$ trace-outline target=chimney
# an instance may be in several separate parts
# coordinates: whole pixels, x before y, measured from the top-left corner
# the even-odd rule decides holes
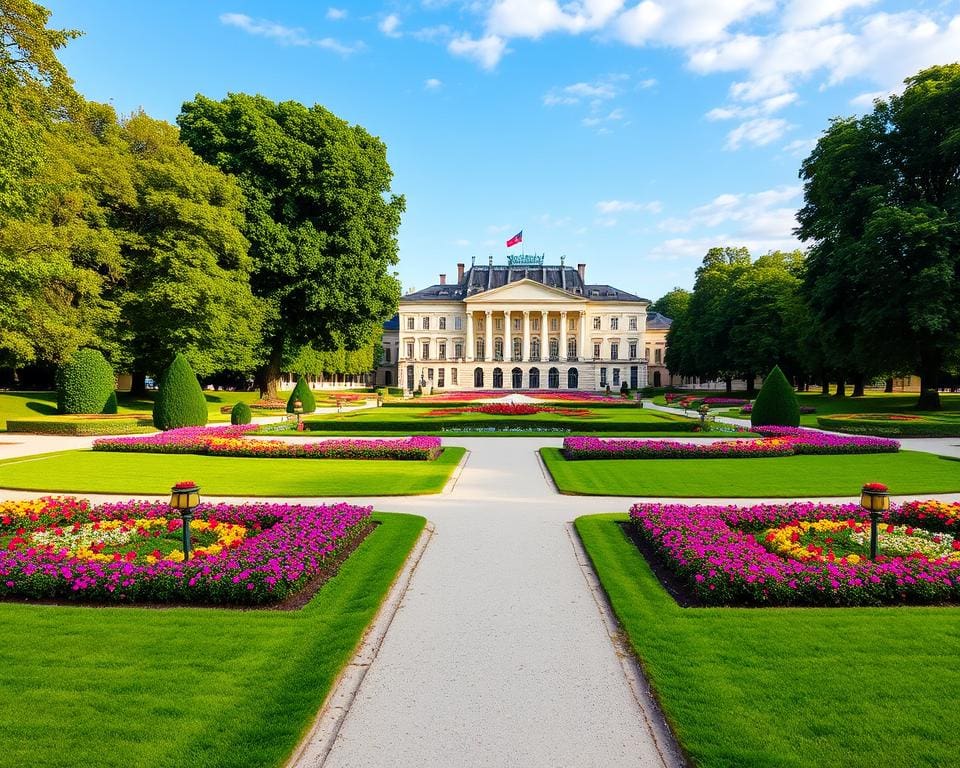
[[[585,283],[585,275],[586,263],[578,263],[577,268],[581,281],[581,282]]]
[[[463,282],[465,265],[464,263],[457,263],[457,280],[458,284]]]
[[[439,273],[439,284],[442,285],[446,285],[446,275],[445,273],[441,273],[440,275]]]

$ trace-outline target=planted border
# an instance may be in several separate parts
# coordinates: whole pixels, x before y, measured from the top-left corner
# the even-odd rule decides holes
[[[50,417],[43,419],[16,419],[8,420],[6,425],[7,431],[13,433],[64,436],[87,436],[132,434],[153,430],[153,421],[148,418],[115,418],[98,416],[83,419],[79,418],[70,418]]]
[[[819,428],[852,434],[880,435],[898,437],[960,437],[960,418],[941,421],[918,414],[836,414],[816,417]]]

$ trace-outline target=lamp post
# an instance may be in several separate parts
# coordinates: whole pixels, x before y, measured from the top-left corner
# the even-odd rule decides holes
[[[862,508],[869,512],[871,523],[870,550],[870,560],[876,560],[878,547],[878,524],[883,512],[889,511],[889,494],[887,486],[879,483],[869,483],[862,486],[860,502]]]
[[[200,488],[193,481],[184,481],[173,486],[171,490],[170,507],[179,511],[183,523],[182,528],[184,563],[190,559],[190,523],[193,518],[194,511],[200,502]]]
[[[296,428],[297,431],[301,431],[303,427],[302,426],[303,402],[299,399],[295,399],[293,405],[293,410],[296,416],[297,421]]]

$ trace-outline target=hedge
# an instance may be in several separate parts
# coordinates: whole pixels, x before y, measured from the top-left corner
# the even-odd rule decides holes
[[[135,418],[107,419],[48,419],[30,420],[7,420],[7,432],[64,436],[90,436],[132,434],[153,431],[152,420]]]
[[[251,409],[245,402],[239,401],[231,408],[231,425],[243,425],[250,424],[252,420],[252,414]]]
[[[445,431],[491,431],[491,427],[497,430],[531,430],[544,429],[553,432],[697,432],[701,429],[698,421],[629,422],[599,421],[595,422],[582,421],[570,422],[539,420],[516,420],[500,419],[475,422],[459,421],[445,421],[440,419],[401,421],[346,421],[308,420],[303,420],[306,430],[330,432],[403,432],[413,434],[431,433]]]
[[[751,415],[751,426],[781,426],[798,427],[800,422],[799,404],[794,389],[776,364],[765,379],[761,388],[753,404]]]
[[[178,353],[164,375],[154,403],[153,420],[158,429],[166,430],[190,426],[204,426],[208,419],[208,413],[206,400],[196,376],[187,360],[182,354]]]
[[[300,400],[302,407],[302,413],[313,413],[316,409],[316,400],[305,377],[301,376],[298,379],[296,384],[287,401],[286,408],[287,413],[295,413],[294,404],[295,400]]]
[[[916,420],[908,420],[898,421],[887,418],[873,419],[856,415],[835,414],[830,416],[821,416],[817,418],[818,427],[827,430],[852,434],[860,434],[890,437],[960,437],[960,419],[953,421],[931,421],[920,417]]]
[[[113,414],[117,412],[116,381],[113,369],[100,351],[88,348],[83,348],[76,351],[68,362],[63,365],[58,372],[57,385],[58,412],[65,414]]]

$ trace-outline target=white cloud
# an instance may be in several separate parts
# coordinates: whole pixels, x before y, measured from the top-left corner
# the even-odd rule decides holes
[[[778,139],[792,127],[786,120],[779,118],[755,118],[742,123],[728,133],[725,146],[729,150],[736,150],[745,144],[750,144],[756,146],[765,146]]]
[[[785,152],[799,158],[806,158],[814,148],[817,142],[817,138],[811,138],[807,139],[797,139],[790,142],[783,148]]]
[[[432,77],[425,80],[424,87],[428,90],[436,90],[441,88],[443,84],[441,80]]]
[[[727,39],[729,27],[766,13],[774,8],[774,0],[724,0],[720,2],[697,0],[676,0],[664,1],[644,0],[619,16],[615,25],[615,35],[630,45],[664,44],[683,47],[716,42]]]
[[[453,31],[448,25],[442,24],[440,25],[431,26],[421,28],[410,33],[412,37],[418,40],[428,42],[432,42],[439,39],[448,39],[453,37]]]
[[[359,42],[352,45],[343,43],[331,37],[317,38],[310,37],[303,28],[286,26],[280,23],[264,19],[255,19],[247,15],[238,13],[223,13],[219,18],[222,24],[238,28],[252,35],[263,37],[273,40],[282,45],[289,46],[311,46],[323,48],[345,56],[363,49],[363,44]]]
[[[789,28],[814,26],[826,20],[842,15],[851,8],[868,6],[873,4],[876,0],[790,0],[783,12],[783,23],[785,27]]]
[[[642,202],[632,201],[614,200],[607,200],[596,202],[596,208],[602,214],[612,214],[626,212],[641,212],[658,213],[662,211],[662,204],[658,201]]]
[[[536,39],[547,33],[559,31],[577,34],[602,28],[620,11],[624,4],[624,0],[582,0],[561,4],[554,0],[495,0],[487,16],[487,28],[491,33],[507,37],[524,37]]]
[[[648,78],[639,81],[636,86],[638,90],[642,90],[649,89],[654,87],[658,84],[658,80],[655,78]]]
[[[468,34],[463,34],[450,41],[447,47],[451,54],[474,60],[484,69],[491,70],[495,68],[504,54],[508,51],[506,42],[502,37],[495,35],[489,35],[476,39]]]
[[[746,119],[771,114],[782,109],[796,101],[799,96],[794,92],[789,92],[765,99],[758,104],[748,105],[730,105],[711,109],[706,115],[707,119],[712,121],[734,119]]]
[[[862,107],[868,109],[872,108],[874,101],[878,99],[886,99],[893,93],[890,91],[873,91],[859,94],[850,101],[851,105]]]
[[[397,14],[391,13],[381,20],[378,26],[379,30],[385,35],[389,37],[400,37],[401,33],[398,31],[402,22]]]
[[[326,13],[326,18],[330,20],[342,20],[348,16],[348,10],[333,7],[329,7]]]

